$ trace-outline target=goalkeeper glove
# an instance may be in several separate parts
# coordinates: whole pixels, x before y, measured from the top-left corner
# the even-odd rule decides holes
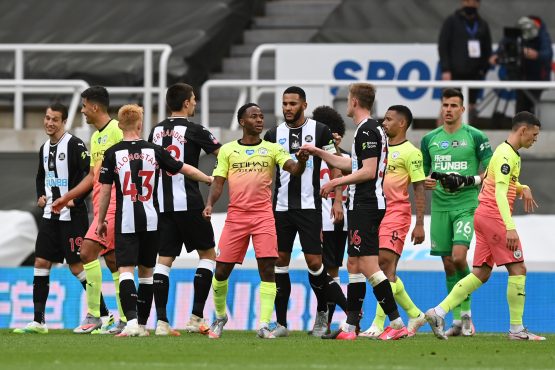
[[[481,183],[481,176],[465,176],[453,173],[448,174],[433,172],[430,177],[433,179],[439,180],[444,189],[449,192],[455,192],[463,187],[468,186],[472,186],[477,185]]]

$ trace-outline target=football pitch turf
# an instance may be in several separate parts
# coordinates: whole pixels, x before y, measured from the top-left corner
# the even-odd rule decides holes
[[[210,340],[203,335],[183,333],[181,337],[155,337],[151,331],[151,337],[137,338],[120,338],[98,335],[78,335],[65,330],[52,330],[48,335],[16,335],[5,329],[0,331],[0,369],[52,369],[58,370],[119,369],[282,369],[413,369],[505,369],[509,368],[528,369],[555,369],[555,335],[551,335],[543,342],[510,341],[502,334],[480,334],[472,338],[452,338],[447,341],[440,341],[428,333],[419,334],[414,338],[397,341],[384,342],[362,339],[353,342],[324,340],[310,337],[305,332],[292,332],[290,337],[271,340],[256,339],[254,331],[226,331],[220,340]]]

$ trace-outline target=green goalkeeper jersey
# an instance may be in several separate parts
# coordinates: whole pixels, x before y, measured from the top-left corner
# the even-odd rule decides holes
[[[489,161],[493,154],[487,136],[481,131],[464,123],[461,128],[453,133],[448,133],[440,126],[424,136],[421,142],[421,149],[423,156],[424,173],[428,176],[431,172],[448,173],[455,173],[466,176],[474,176],[479,174],[480,167],[487,168]],[[438,182],[436,189],[433,193],[432,200],[432,211],[445,211],[472,208],[476,208],[478,203],[478,186],[463,187],[459,192],[447,193]]]

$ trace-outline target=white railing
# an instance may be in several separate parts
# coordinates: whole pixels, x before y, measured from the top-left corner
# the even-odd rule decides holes
[[[425,88],[429,87],[436,88],[460,88],[465,100],[468,101],[469,89],[473,88],[486,89],[555,89],[555,81],[543,82],[521,81],[395,81],[373,80],[368,81],[326,80],[208,80],[203,85],[201,90],[202,102],[201,100],[202,122],[203,126],[209,127],[209,114],[210,110],[209,101],[209,94],[211,89],[216,88],[235,88],[241,91],[239,99],[236,105],[238,107],[247,102],[247,94],[249,87],[251,90],[251,102],[257,102],[260,92],[260,88],[274,88],[274,90],[269,90],[265,89],[264,92],[273,92],[278,87],[285,88],[292,85],[304,87],[316,86],[321,87],[328,91],[332,87],[337,87],[348,86],[353,83],[358,82],[367,82],[372,84],[377,88]],[[463,121],[468,122],[468,115],[469,109],[465,109]],[[236,120],[232,118],[231,128],[237,128]],[[331,95],[328,104],[332,104],[333,97]],[[277,116],[281,112],[275,112]],[[255,90],[254,94],[252,91],[253,87]]]
[[[42,52],[46,53],[61,52],[102,52],[119,53],[142,52],[144,60],[144,83],[142,87],[107,87],[111,94],[132,94],[136,93],[143,94],[144,120],[144,130],[149,133],[152,122],[152,94],[158,94],[158,121],[164,120],[166,111],[165,94],[167,83],[167,66],[172,50],[171,46],[164,44],[0,44],[0,52],[14,52],[14,81],[24,81],[25,52]],[[22,85],[16,86],[14,93],[14,127],[18,130],[23,129],[23,96],[25,92]],[[159,66],[158,86],[153,86],[153,55],[156,51],[160,53]]]
[[[22,94],[43,94],[47,93],[68,94],[72,94],[71,104],[68,108],[68,116],[66,124],[66,129],[71,129],[73,123],[80,103],[80,96],[81,92],[89,87],[89,84],[83,80],[29,80],[0,80],[0,93],[14,93],[18,90]],[[21,130],[23,127],[22,121],[13,123],[16,130]]]

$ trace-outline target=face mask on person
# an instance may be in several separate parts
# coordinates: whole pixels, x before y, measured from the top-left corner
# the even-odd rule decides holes
[[[475,16],[477,13],[477,8],[475,7],[466,6],[462,8],[462,9],[465,15],[470,16]]]

